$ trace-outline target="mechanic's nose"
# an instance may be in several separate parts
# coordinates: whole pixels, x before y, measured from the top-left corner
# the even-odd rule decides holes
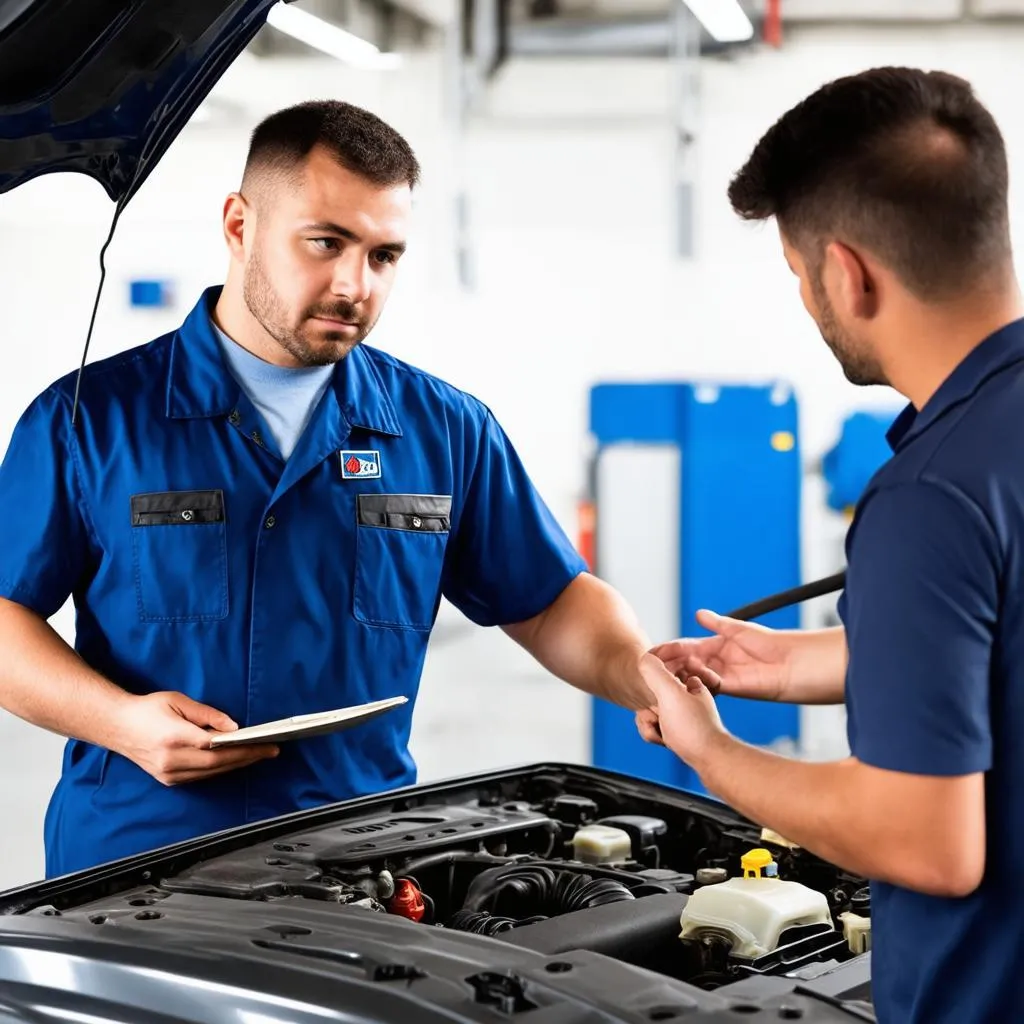
[[[365,259],[359,254],[352,252],[336,262],[334,276],[332,282],[332,290],[335,295],[346,299],[353,304],[364,302],[370,295],[370,269]]]

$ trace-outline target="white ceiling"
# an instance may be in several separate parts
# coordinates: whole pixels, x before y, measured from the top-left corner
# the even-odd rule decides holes
[[[963,15],[964,0],[781,0],[780,6],[783,18],[790,20],[879,20],[946,20]]]
[[[997,17],[1012,16],[1024,16],[1024,0],[970,0],[969,6],[975,16],[993,16]]]

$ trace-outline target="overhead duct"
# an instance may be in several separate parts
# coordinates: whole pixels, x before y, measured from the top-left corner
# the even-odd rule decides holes
[[[594,20],[556,19],[514,23],[509,27],[508,42],[509,55],[516,57],[642,57],[668,58],[672,55],[675,36],[674,24],[668,16],[649,15],[642,17]],[[734,48],[736,44],[717,43],[704,34],[699,51],[706,56]]]

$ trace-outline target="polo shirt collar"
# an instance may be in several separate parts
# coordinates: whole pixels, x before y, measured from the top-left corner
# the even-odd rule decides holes
[[[175,419],[209,418],[229,414],[239,403],[240,387],[225,364],[212,324],[211,315],[222,290],[221,285],[206,289],[172,339],[168,371],[166,399],[166,416]],[[401,436],[402,432],[392,399],[371,357],[362,346],[358,346],[334,367],[333,386],[339,408],[349,425],[385,435]]]
[[[970,399],[988,378],[1024,359],[1024,319],[1018,319],[991,334],[970,352],[945,380],[920,411],[910,404],[899,414],[887,432],[887,440],[893,451],[898,450],[933,424],[953,408]]]

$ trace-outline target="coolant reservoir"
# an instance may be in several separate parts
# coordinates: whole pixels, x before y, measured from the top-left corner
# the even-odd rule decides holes
[[[747,958],[755,958],[776,950],[781,935],[787,928],[815,924],[833,926],[828,903],[824,894],[798,883],[779,879],[771,874],[774,864],[764,864],[758,855],[744,858],[744,867],[748,877],[738,877],[697,889],[690,897],[682,913],[680,939],[694,937],[704,932],[728,935],[733,942],[732,955]],[[763,869],[770,873],[766,876],[759,873]],[[759,855],[764,851],[751,851]]]
[[[630,835],[624,830],[608,826],[593,824],[578,828],[572,840],[575,858],[581,862],[595,864],[604,864],[624,862],[630,860],[632,852],[632,841]]]

